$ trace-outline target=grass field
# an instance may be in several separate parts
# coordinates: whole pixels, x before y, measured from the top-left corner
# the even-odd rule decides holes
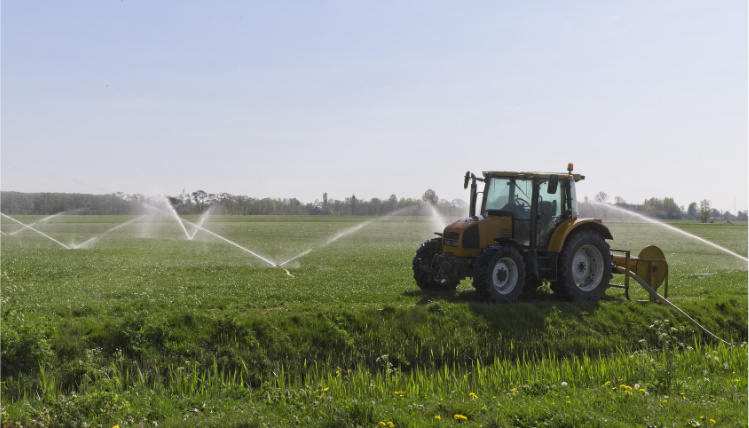
[[[489,305],[479,300],[466,280],[450,295],[421,292],[412,281],[411,262],[415,249],[436,230],[433,219],[413,217],[185,217],[215,234],[186,225],[185,231],[171,217],[61,216],[51,218],[17,217],[32,229],[2,218],[2,426],[272,426],[679,426],[747,426],[747,261],[653,224],[611,222],[612,248],[638,251],[649,243],[662,247],[670,264],[670,299],[714,333],[737,346],[719,345],[663,305],[627,301],[621,289],[611,289],[600,302],[574,303],[556,301],[547,287],[510,305]],[[674,226],[747,257],[747,224],[704,224],[677,222]],[[647,294],[632,288],[632,298],[645,299]]]

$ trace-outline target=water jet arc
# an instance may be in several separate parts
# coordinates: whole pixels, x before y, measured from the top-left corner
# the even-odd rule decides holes
[[[1,213],[0,212],[0,216],[7,218],[37,233],[43,236],[60,245],[66,249],[70,249],[70,247],[66,245],[46,234],[38,230],[30,225],[27,225],[5,214]]]
[[[665,228],[701,242],[708,245],[744,261],[749,262],[749,259],[723,247],[705,239],[670,225],[634,212],[614,206],[606,204],[597,204],[602,205],[607,208],[611,208],[617,211],[634,216],[645,221]]]
[[[13,236],[27,229],[33,229],[33,226],[46,221],[50,219],[65,213],[66,212],[62,212],[55,214],[45,217],[40,220],[33,223],[29,225],[25,225],[20,229],[8,234],[9,236]]]
[[[141,219],[145,217],[145,214],[134,219],[128,221],[124,223],[118,225],[104,232],[85,241],[80,244],[74,245],[71,247],[74,249],[78,249],[96,240],[102,236],[134,222]]]
[[[278,264],[240,245],[235,242],[230,240],[199,225],[186,220],[180,220],[192,226],[232,245],[252,255],[268,264],[272,267],[277,268],[281,266]]]

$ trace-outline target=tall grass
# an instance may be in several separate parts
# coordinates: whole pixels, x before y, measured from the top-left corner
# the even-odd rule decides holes
[[[184,417],[182,409],[184,399],[217,410],[239,409],[250,414],[253,410],[263,414],[271,414],[278,409],[294,409],[296,417],[306,417],[313,421],[321,417],[320,408],[343,408],[356,403],[370,403],[359,417],[365,422],[388,417],[409,421],[408,426],[429,426],[436,414],[449,419],[455,414],[468,414],[471,421],[483,424],[498,419],[513,419],[513,407],[505,408],[498,414],[496,410],[510,400],[517,400],[516,415],[530,410],[537,423],[548,417],[548,409],[529,407],[529,403],[541,400],[546,407],[565,403],[564,413],[577,412],[588,422],[602,422],[604,418],[588,409],[589,400],[609,397],[612,408],[627,409],[634,403],[642,407],[635,412],[607,415],[607,423],[624,425],[637,422],[646,406],[660,406],[660,420],[673,420],[686,408],[709,413],[712,418],[746,417],[746,398],[747,346],[710,346],[697,342],[676,354],[673,391],[657,391],[653,386],[658,382],[656,367],[666,362],[662,350],[648,348],[634,354],[622,349],[610,356],[561,358],[552,354],[534,357],[526,356],[514,361],[496,359],[487,362],[475,361],[467,365],[446,365],[437,370],[419,367],[407,372],[394,369],[383,356],[380,369],[342,369],[322,363],[305,363],[305,371],[290,376],[283,367],[279,371],[266,373],[260,387],[252,388],[245,377],[250,373],[247,367],[228,372],[219,370],[217,363],[207,367],[191,364],[146,373],[116,364],[92,368],[87,382],[70,395],[61,395],[58,380],[43,373],[38,389],[15,404],[3,406],[5,417],[17,418],[30,409],[37,409],[36,417],[44,417],[44,408],[55,402],[83,420],[117,423],[126,420],[130,403],[145,399],[158,405],[156,415],[165,420],[178,416],[193,424],[217,418],[200,410]],[[419,406],[429,408],[433,413],[414,420],[409,410]],[[275,416],[277,426],[295,425],[291,414]],[[721,398],[745,406],[728,409],[714,405]],[[97,405],[111,410],[106,415],[82,397],[98,397]],[[705,407],[705,396],[715,401]]]

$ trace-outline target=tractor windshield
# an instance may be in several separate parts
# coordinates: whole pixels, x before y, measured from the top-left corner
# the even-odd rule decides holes
[[[513,216],[515,219],[529,219],[531,206],[533,181],[530,179],[524,179],[512,177],[492,177],[486,185],[482,213],[486,214],[489,210],[496,211],[502,211]]]

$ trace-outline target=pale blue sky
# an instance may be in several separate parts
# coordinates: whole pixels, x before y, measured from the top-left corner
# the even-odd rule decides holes
[[[748,152],[747,1],[470,1],[466,2],[222,1],[8,1],[2,1],[2,190],[53,192],[176,194],[198,190],[262,197],[296,197],[310,203],[327,192],[330,198],[419,197],[429,187],[444,199],[468,198],[461,181],[466,170],[520,170],[565,171],[568,161],[587,179],[579,187],[579,195],[593,197],[599,190],[637,204],[650,197],[673,197],[680,206],[708,198],[716,209],[747,210]]]

